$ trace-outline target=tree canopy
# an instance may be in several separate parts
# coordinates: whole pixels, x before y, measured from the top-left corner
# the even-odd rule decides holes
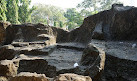
[[[83,2],[78,4],[77,6],[78,8],[82,8],[86,9],[90,11],[100,11],[108,9],[110,9],[112,4],[117,3],[121,3],[117,0],[84,0]]]
[[[23,23],[31,22],[31,16],[32,12],[36,9],[35,7],[29,8],[29,6],[31,2],[31,0],[19,0],[19,20],[22,24]]]
[[[6,5],[6,1],[5,0],[1,0],[0,3],[0,20],[6,21],[7,20],[6,15],[6,13],[5,13],[7,10]]]
[[[24,23],[31,22],[31,13],[36,9],[34,7],[30,8],[29,8],[31,0],[1,0],[0,3],[0,20],[5,21],[7,20],[8,21],[15,24]]]
[[[35,5],[37,9],[33,12],[31,16],[32,18],[32,22],[35,23],[39,23],[39,22],[50,25],[55,26],[59,26],[63,27],[64,23],[65,25],[66,18],[64,16],[64,10],[61,9],[61,8],[49,5],[45,5],[39,4],[37,5]]]
[[[6,16],[7,16],[7,20],[11,22],[12,23],[18,24],[19,23],[18,18],[19,18],[18,15],[18,5],[19,1],[17,0],[7,0],[7,7],[6,5],[7,9]]]
[[[74,8],[69,8],[71,9],[67,9],[66,13],[64,14],[67,19],[66,25],[68,26],[68,29],[72,29],[76,27],[79,27],[83,22],[84,18],[88,16],[89,14],[90,16],[90,12],[86,10],[82,9],[84,10],[78,11]]]

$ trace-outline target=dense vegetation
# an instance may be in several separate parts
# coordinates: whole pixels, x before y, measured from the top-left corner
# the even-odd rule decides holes
[[[78,4],[76,8],[70,8],[66,10],[64,10],[58,7],[49,5],[44,5],[40,4],[34,5],[34,6],[30,8],[30,6],[31,0],[1,0],[0,3],[0,20],[4,21],[8,21],[15,24],[26,23],[41,23],[53,26],[66,28],[71,29],[76,28],[74,27],[79,27],[82,23],[84,18],[90,15],[98,13],[100,11],[105,10],[110,8],[112,4],[118,2],[117,0],[83,0],[83,2],[79,4]]]

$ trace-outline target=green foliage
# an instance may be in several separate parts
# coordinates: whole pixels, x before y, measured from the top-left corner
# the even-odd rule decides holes
[[[0,20],[5,21],[7,20],[5,12],[7,11],[6,6],[6,1],[5,0],[1,0],[0,3]]]
[[[118,1],[120,0],[102,0],[104,1],[100,2],[101,8],[99,9],[104,10],[106,10],[111,8],[112,4],[117,3],[122,3]]]
[[[76,22],[76,20],[78,13],[75,8],[69,8],[71,9],[67,9],[66,13],[63,15],[68,19],[66,23],[66,24],[68,27],[68,29],[71,29],[77,27],[78,25]]]
[[[93,8],[95,12],[97,9],[97,2],[98,4],[100,0],[84,0],[84,1],[76,6],[79,8],[83,8],[89,10],[90,12],[93,11]]]
[[[7,16],[7,20],[11,22],[12,23],[18,24],[19,23],[18,18],[19,18],[18,15],[18,0],[7,0],[7,7],[6,5],[7,9],[6,16]]]
[[[92,11],[96,11],[94,12],[99,11],[100,11],[108,9],[110,9],[112,4],[117,3],[121,3],[117,1],[119,0],[84,0],[84,1],[76,6],[79,8],[83,8],[89,10],[91,12]]]
[[[84,18],[90,15],[91,13],[88,11],[84,9],[79,12],[74,8],[69,8],[71,9],[67,9],[66,13],[64,14],[67,19],[66,25],[67,25],[69,30],[75,28],[75,27],[79,27],[83,22]]]
[[[31,14],[35,9],[35,7],[33,7],[30,9],[29,7],[31,0],[1,0],[0,3],[0,20],[6,21],[6,20],[14,24],[24,23],[29,22],[31,22]]]
[[[61,28],[62,26],[63,28],[63,22],[61,21],[59,23]]]
[[[19,20],[22,24],[23,23],[31,22],[31,16],[32,12],[36,9],[35,7],[29,8],[29,6],[31,2],[31,0],[19,0]]]
[[[54,6],[47,5],[37,4],[39,5],[34,5],[38,8],[32,13],[31,18],[32,16],[32,21],[33,23],[37,23],[41,22],[41,23],[50,25],[63,27],[66,20],[66,18],[64,16],[64,11],[63,10],[59,8]]]

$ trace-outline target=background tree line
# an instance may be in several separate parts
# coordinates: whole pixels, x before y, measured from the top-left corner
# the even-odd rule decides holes
[[[119,3],[118,0],[83,0],[83,2],[78,4],[76,8],[70,8],[66,10],[64,10],[58,7],[49,5],[45,5],[39,4],[35,5],[32,7],[30,7],[31,1],[32,0],[1,0],[0,3],[0,20],[3,21],[8,21],[14,24],[27,23],[41,23],[57,27],[61,27],[71,29],[78,27],[83,23],[84,18],[90,15],[92,15],[98,13],[100,11],[107,10],[105,9],[110,9],[112,4],[115,3]]]
[[[29,6],[31,2],[31,0],[1,0],[0,3],[0,20],[4,21],[8,21],[15,24],[24,23],[31,22],[31,15],[32,13],[35,9],[35,7],[29,8]]]

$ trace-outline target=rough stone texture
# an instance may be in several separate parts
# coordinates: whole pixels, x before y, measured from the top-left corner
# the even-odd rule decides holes
[[[68,40],[71,41],[86,43],[87,42],[91,42],[89,41],[93,38],[95,39],[116,40],[136,40],[137,38],[137,21],[136,23],[137,19],[136,15],[137,13],[137,8],[133,7],[126,6],[125,8],[122,4],[114,4],[110,10],[106,10],[98,13],[99,14],[92,15],[84,19],[84,21],[82,25],[78,28],[73,30],[69,33]]]
[[[67,74],[61,74],[55,78],[55,81],[92,81],[92,79],[88,76],[84,76],[70,73],[65,73]]]
[[[44,74],[40,74],[25,72],[27,73],[21,73],[14,77],[10,78],[10,80],[8,81],[50,81],[47,77],[46,78]]]
[[[103,40],[104,38],[103,30],[101,29],[103,29],[102,26],[102,22],[101,22],[96,25],[92,35],[92,39],[98,39]]]
[[[136,81],[137,77],[137,61],[130,60],[124,59],[119,58],[114,56],[108,55],[107,54],[106,59],[105,69],[104,73],[106,81]]]
[[[91,44],[90,44],[86,47],[88,48],[85,48],[84,52],[83,50],[83,55],[81,59],[81,64],[82,66],[86,66],[86,69],[84,74],[89,76],[92,77],[93,80],[96,81],[100,79],[101,79],[103,70],[104,70],[105,62],[105,55],[104,51],[103,51]]]
[[[7,27],[8,26],[11,24],[7,22],[0,22],[0,44],[1,46],[4,42],[6,37],[4,36],[6,36],[6,32],[5,31],[7,30],[5,30]]]
[[[136,65],[137,57],[137,52],[136,54],[137,47],[132,48],[132,44],[136,45],[136,41],[132,42],[132,41],[124,41],[126,40],[137,40],[137,8],[127,6],[125,7],[121,4],[114,4],[110,10],[106,10],[98,13],[99,14],[92,15],[84,19],[83,23],[80,27],[68,32],[62,29],[41,24],[30,24],[14,25],[16,24],[7,25],[6,32],[6,40],[4,31],[5,33],[3,22],[0,26],[0,36],[0,40],[6,44],[11,44],[9,45],[0,47],[0,60],[5,60],[5,59],[17,61],[18,59],[20,64],[19,63],[18,73],[23,72],[33,72],[40,73],[44,74],[49,77],[54,77],[57,75],[64,73],[73,73],[83,75],[87,75],[92,77],[93,81],[101,80],[105,81],[136,81],[137,73]],[[1,76],[11,76],[12,72],[11,74],[7,68],[17,66],[9,63],[4,63],[0,65]],[[92,39],[97,39],[106,40],[105,42],[101,42],[97,41],[96,45]],[[75,68],[73,65],[77,62],[79,66]],[[84,47],[91,42],[95,45],[89,44],[86,48]],[[104,50],[106,53],[106,66],[105,63],[105,55]],[[114,42],[109,40],[120,40]],[[51,44],[58,44],[56,45],[52,47]],[[5,73],[9,72],[9,75],[5,74]],[[82,57],[82,52],[84,49],[83,55]],[[105,64],[105,70],[103,69]],[[122,39],[124,42],[121,42]],[[103,73],[103,78],[102,76]]]
[[[0,77],[0,81],[7,81],[9,80],[5,77]]]
[[[65,69],[70,69],[74,68],[74,63],[77,63],[75,62],[79,63],[80,60],[82,55],[82,50],[80,51],[74,50],[76,49],[72,49],[68,48],[70,49],[64,48],[60,48],[56,49],[49,55],[45,57],[44,57],[48,62],[49,64],[54,66],[58,69],[56,70],[59,71],[64,69],[67,70]]]
[[[31,55],[35,56],[38,55],[45,55],[46,56],[50,54],[56,49],[56,45],[52,45],[54,46],[42,47],[44,48],[31,49],[23,49],[23,50],[20,48],[21,49],[20,54]]]
[[[1,61],[0,62],[0,76],[7,76],[5,77],[15,76],[17,73],[18,64],[14,64],[13,61],[7,60],[3,60]]]
[[[35,59],[33,60],[20,60],[19,64],[18,73],[23,72],[33,72],[40,73],[44,74],[49,77],[55,77],[56,75],[56,67],[49,65],[48,66],[48,62],[46,60],[42,59]]]
[[[137,47],[133,48],[132,49],[132,45],[137,43],[136,41],[106,41],[108,42],[103,41],[93,40],[92,43],[93,44],[100,48],[106,52],[106,59],[105,64],[103,77],[104,81],[136,81],[137,75],[137,52],[136,54]]]
[[[17,53],[15,50],[12,49],[15,48],[11,45],[6,45],[8,46],[4,46],[0,47],[0,60],[6,60],[4,59],[10,60],[14,58]]]
[[[11,26],[7,27],[6,32],[6,39],[5,44],[9,44],[13,42],[13,41],[16,42],[25,42],[40,41],[44,41],[48,44],[46,45],[55,44],[56,42],[60,42],[64,41],[65,36],[66,38],[66,32],[68,32],[64,30],[59,28],[54,27],[50,27],[39,23],[40,24],[30,24],[14,25],[9,25]]]
[[[10,44],[15,47],[20,47],[29,46],[29,43],[27,42],[14,42]]]
[[[14,57],[20,55],[18,54],[33,55],[48,55],[52,52],[53,52],[56,47],[56,45],[48,46],[43,42],[13,42],[12,44],[8,45],[7,45],[0,47],[0,60],[5,60],[6,59],[10,60],[14,58]]]

